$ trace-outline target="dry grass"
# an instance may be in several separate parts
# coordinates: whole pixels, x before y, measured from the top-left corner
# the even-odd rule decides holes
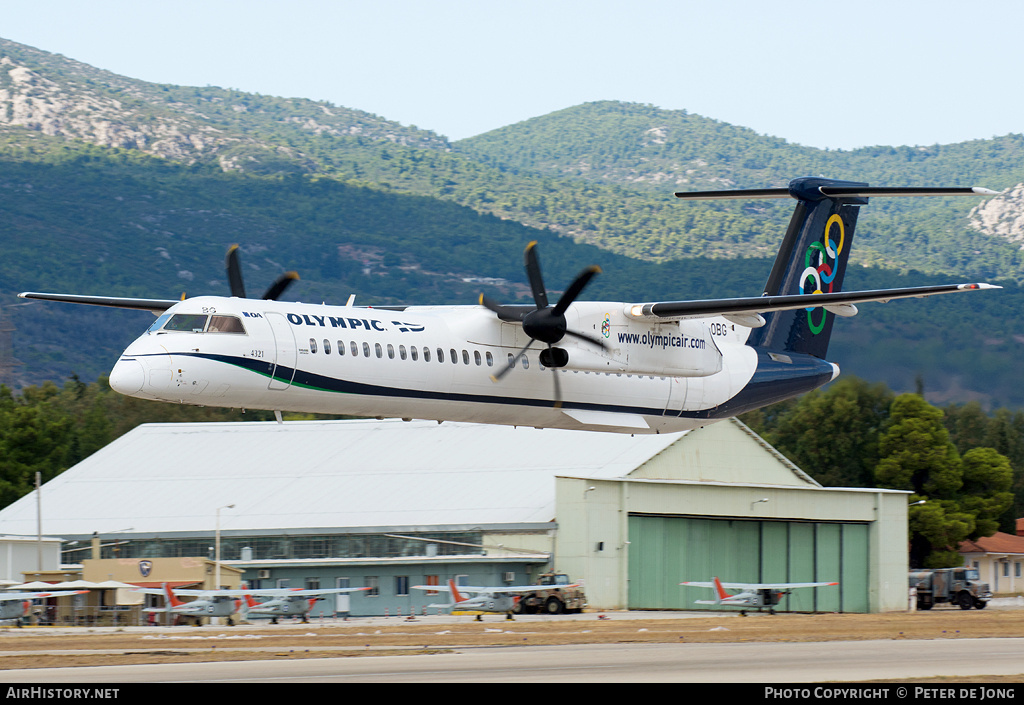
[[[9,629],[0,634],[0,669],[212,661],[311,658],[426,653],[476,646],[549,645],[592,643],[694,643],[979,638],[1024,636],[1024,611],[935,610],[928,612],[872,615],[852,614],[719,616],[679,619],[628,619],[611,612],[606,620],[592,614],[578,620],[506,621],[493,615],[478,623],[469,617],[457,622],[378,620],[361,624],[250,626],[158,629],[138,631],[68,633],[65,629],[50,635]]]

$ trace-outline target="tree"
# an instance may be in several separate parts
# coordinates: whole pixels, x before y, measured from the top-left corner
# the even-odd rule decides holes
[[[963,509],[976,517],[976,526],[970,537],[974,538],[993,535],[1000,527],[999,517],[1013,505],[1014,497],[1011,489],[1013,482],[1013,471],[1008,459],[991,448],[974,448],[963,455],[961,460],[963,481],[960,504]]]
[[[999,527],[999,517],[1013,504],[1013,471],[1008,459],[991,448],[974,447],[960,457],[943,422],[943,413],[916,394],[904,394],[894,399],[890,411],[890,425],[879,441],[880,457],[875,476],[879,486],[913,491],[912,500],[926,498],[926,503],[909,509],[909,527],[911,535],[911,567],[953,567],[962,562],[956,548],[964,539],[992,535]],[[970,414],[973,437],[980,438],[984,432],[976,414]]]
[[[859,378],[851,377],[839,380],[824,391],[813,391],[800,398],[785,415],[777,419],[773,429],[766,430],[766,439],[824,486],[857,487],[873,487],[875,466],[878,462],[878,441],[881,428],[888,418],[890,405],[894,395],[884,384],[871,384]]]
[[[939,499],[954,499],[962,484],[959,456],[942,421],[942,411],[932,406],[917,394],[902,394],[894,400],[890,409],[890,425],[879,440],[880,459],[874,476],[880,487],[909,490],[920,496]]]

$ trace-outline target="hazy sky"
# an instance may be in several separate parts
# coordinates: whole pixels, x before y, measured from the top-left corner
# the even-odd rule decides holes
[[[589,101],[620,100],[681,109],[810,146],[848,149],[866,145],[950,143],[1023,131],[1024,3],[1019,0],[956,1],[952,0],[861,0],[854,2],[730,0],[521,0],[503,3],[496,0],[39,0],[10,2],[0,8],[0,36],[118,73],[152,82],[232,88],[264,94],[325,100],[459,139]]]

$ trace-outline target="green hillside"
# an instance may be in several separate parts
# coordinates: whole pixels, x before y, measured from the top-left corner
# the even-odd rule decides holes
[[[1000,189],[1024,181],[1024,143],[1019,135],[954,145],[831,152],[802,147],[699,116],[624,103],[589,103],[451,145],[439,136],[356,110],[312,101],[253,95],[230,90],[154,85],[106,72],[0,39],[0,316],[13,323],[17,386],[78,374],[87,382],[106,372],[122,348],[152,320],[149,314],[34,303],[15,307],[17,290],[42,290],[154,297],[227,293],[222,259],[229,244],[241,243],[248,287],[257,292],[284,269],[298,269],[303,278],[288,294],[304,301],[341,301],[356,292],[358,303],[474,303],[487,277],[486,293],[506,302],[527,300],[521,256],[527,241],[538,239],[550,288],[564,286],[584,265],[599,264],[605,272],[587,291],[588,299],[643,301],[760,294],[791,209],[789,202],[684,204],[670,195],[677,189],[780,185],[797,175],[819,173],[881,185],[978,184]],[[934,401],[978,399],[1005,405],[1024,405],[1016,352],[1024,337],[1018,318],[1022,292],[1013,284],[1005,291],[862,307],[862,315],[838,323],[831,356],[844,370],[906,391],[920,376]],[[1019,245],[967,227],[967,214],[980,199],[875,199],[860,218],[853,260],[846,287],[869,288],[995,278],[1009,282],[1024,280]]]

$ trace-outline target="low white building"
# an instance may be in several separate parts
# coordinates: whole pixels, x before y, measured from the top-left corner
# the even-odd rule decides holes
[[[677,583],[718,577],[735,582],[839,580],[840,588],[821,588],[790,596],[780,608],[801,611],[886,611],[906,608],[907,492],[823,488],[736,419],[686,433],[633,435],[451,423],[358,420],[276,423],[154,424],[139,427],[44,485],[44,531],[79,543],[100,535],[103,557],[140,562],[156,557],[194,556],[212,558],[218,532],[224,563],[245,570],[248,582],[298,587],[373,586],[374,591],[352,595],[352,614],[406,613],[438,600],[408,589],[412,585],[459,577],[467,584],[519,584],[552,567],[584,581],[592,608],[694,608],[693,601],[709,595]],[[34,493],[0,511],[0,532],[21,533],[35,529]]]

